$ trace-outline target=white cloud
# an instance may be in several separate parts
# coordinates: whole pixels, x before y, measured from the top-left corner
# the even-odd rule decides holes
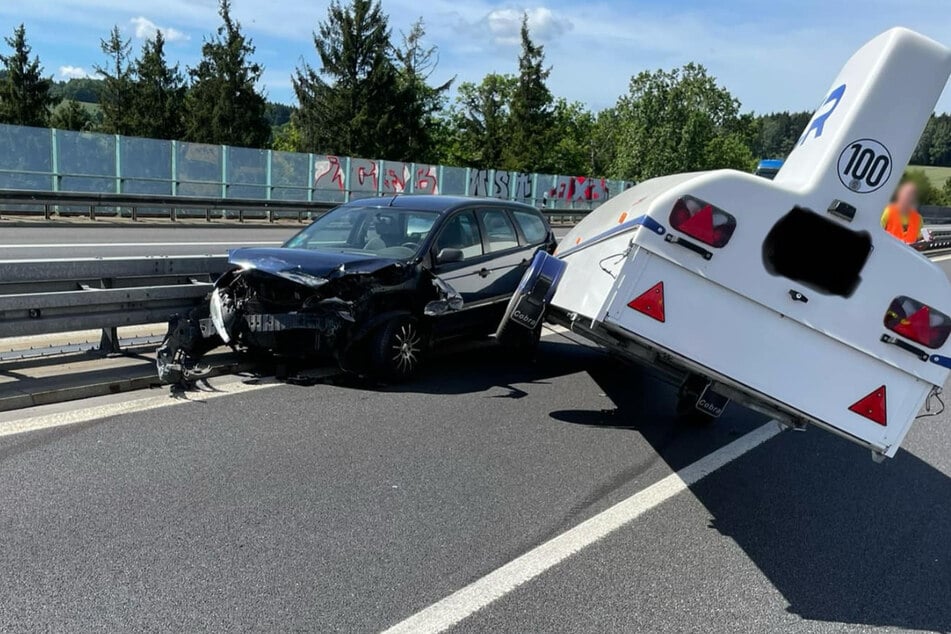
[[[492,10],[485,18],[495,43],[502,45],[512,45],[520,42],[520,32],[523,16],[527,15],[529,29],[533,39],[544,42],[552,39],[564,33],[572,28],[571,22],[558,16],[546,6],[523,9],[508,8]]]
[[[191,39],[188,35],[181,31],[170,27],[161,27],[144,16],[139,16],[131,19],[130,22],[134,27],[135,37],[139,39],[153,39],[160,29],[166,41],[170,42],[181,41]]]
[[[82,67],[69,65],[59,66],[59,78],[67,80],[84,78],[89,76],[88,72]]]

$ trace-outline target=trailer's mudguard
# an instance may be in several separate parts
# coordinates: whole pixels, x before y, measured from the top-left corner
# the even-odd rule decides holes
[[[893,456],[930,390],[943,385],[949,372],[940,358],[951,355],[951,343],[933,350],[904,340],[885,328],[884,317],[894,299],[907,296],[951,316],[951,284],[942,271],[918,253],[884,233],[878,221],[951,71],[951,50],[905,29],[893,29],[873,40],[853,56],[833,84],[775,181],[727,170],[658,178],[641,184],[600,206],[566,236],[556,255],[567,264],[551,304],[559,312],[587,322],[586,328],[605,327],[703,369],[711,376],[855,440],[882,454]],[[685,209],[715,209],[717,226],[694,231],[677,218]],[[907,96],[897,108],[895,95]]]

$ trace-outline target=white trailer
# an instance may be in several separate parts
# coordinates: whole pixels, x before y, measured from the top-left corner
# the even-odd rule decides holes
[[[623,356],[678,371],[687,377],[681,391],[682,403],[717,417],[731,398],[797,428],[809,422],[871,448],[874,458],[893,457],[925,401],[945,384],[951,364],[951,282],[936,265],[880,229],[880,216],[951,73],[951,50],[913,32],[896,27],[871,40],[846,63],[774,181],[730,170],[674,175],[642,182],[594,210],[565,237],[554,256],[537,255],[500,326],[500,336],[510,336],[516,328],[538,329],[543,318],[562,325]]]

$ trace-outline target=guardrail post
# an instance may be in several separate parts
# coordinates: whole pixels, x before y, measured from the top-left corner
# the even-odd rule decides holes
[[[315,182],[316,178],[315,169],[315,157],[313,153],[308,153],[308,168],[307,181],[308,185],[307,190],[307,202],[313,202],[314,198]]]
[[[343,180],[344,180],[344,198],[345,202],[349,202],[351,199],[351,184],[350,180],[351,170],[351,157],[347,156],[345,161],[346,169]]]
[[[178,165],[177,156],[178,144],[176,140],[170,140],[170,159],[171,181],[171,187],[170,191],[172,196],[178,196]],[[173,206],[169,211],[169,216],[171,221],[175,221],[175,209]]]
[[[116,326],[110,328],[103,328],[102,331],[98,352],[102,355],[117,354],[121,352]]]
[[[57,131],[55,128],[50,130],[51,134],[51,151],[52,189],[53,192],[58,192],[60,187],[59,179],[58,158],[58,138]]]

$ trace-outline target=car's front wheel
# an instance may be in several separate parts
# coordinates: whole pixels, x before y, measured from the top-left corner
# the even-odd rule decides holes
[[[371,348],[371,355],[374,373],[381,378],[392,381],[406,381],[416,374],[421,364],[426,346],[426,340],[417,320],[409,315],[392,319],[382,326],[373,337]]]

